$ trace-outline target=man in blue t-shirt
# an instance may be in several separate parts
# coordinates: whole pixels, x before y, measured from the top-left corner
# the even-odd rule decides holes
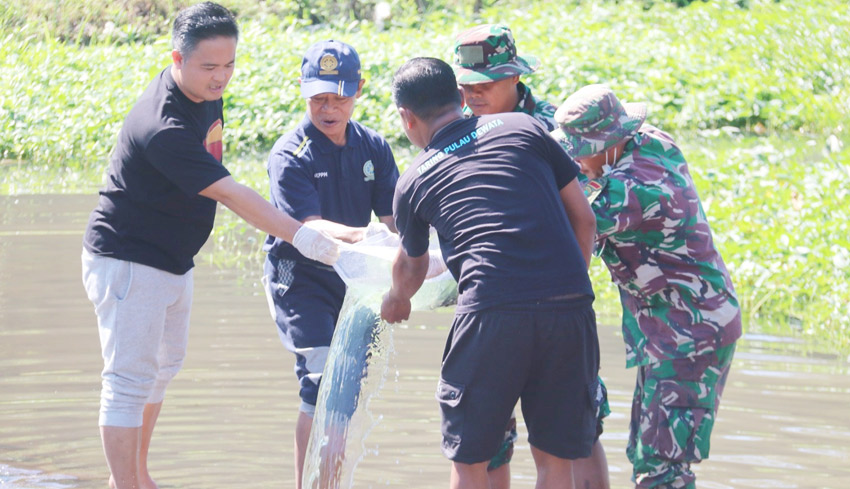
[[[306,116],[296,128],[279,139],[274,146],[268,161],[271,201],[277,207],[304,223],[323,218],[335,225],[334,236],[348,242],[358,241],[373,232],[395,230],[392,220],[392,199],[399,172],[388,143],[374,131],[351,119],[356,100],[361,94],[365,80],[361,79],[359,55],[350,45],[329,39],[310,45],[303,58],[301,72],[301,92],[306,101]],[[333,269],[304,255],[286,241],[269,236],[263,249],[268,252],[263,273],[269,301],[282,343],[296,356],[295,371],[299,380],[301,403],[295,431],[296,458],[295,463],[296,487],[301,488],[301,475],[323,368],[345,294],[345,285]],[[373,211],[380,222],[371,223]]]
[[[382,317],[392,323],[410,316],[410,300],[424,280],[428,266],[428,226],[435,227],[447,267],[458,282],[458,304],[444,354],[437,394],[442,413],[443,453],[452,460],[451,487],[489,488],[486,467],[503,442],[503,430],[520,398],[538,474],[537,488],[562,487],[563,480],[572,480],[572,460],[589,456],[596,436],[595,386],[600,363],[591,284],[587,273],[596,222],[575,177],[580,170],[538,122],[524,113],[510,113],[464,118],[452,67],[435,58],[415,58],[401,67],[393,78],[393,97],[409,140],[423,150],[399,180],[392,208],[401,243],[393,268],[393,283],[382,304]]]
[[[109,167],[106,182],[85,232],[82,257],[83,281],[88,297],[95,305],[104,363],[99,424],[110,476],[109,488],[156,489],[147,467],[148,449],[168,383],[181,368],[186,351],[193,284],[192,276],[193,258],[211,233],[218,201],[255,226],[293,243],[303,253],[330,265],[338,255],[337,242],[313,228],[321,223],[304,225],[273,206],[253,190],[236,182],[222,164],[222,94],[233,73],[239,28],[229,10],[208,1],[182,10],[174,20],[172,65],[156,76],[125,118]]]

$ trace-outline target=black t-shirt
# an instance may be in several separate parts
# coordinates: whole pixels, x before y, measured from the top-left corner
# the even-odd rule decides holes
[[[559,193],[578,173],[578,167],[541,125],[528,115],[520,113],[506,113],[454,121],[436,133],[429,146],[421,152],[399,180],[394,199],[394,214],[406,254],[415,257],[427,252],[429,224],[437,230],[443,256],[451,273],[458,282],[459,296],[456,312],[463,313],[480,310],[500,304],[544,299],[567,294],[594,296],[585,263]]]
[[[105,188],[100,191],[99,203],[91,215],[84,238],[84,246],[90,253],[139,263],[177,274],[184,274],[194,266],[193,258],[208,238],[214,224],[216,202],[197,193],[229,174],[222,164],[222,136],[223,120],[222,101],[194,103],[179,90],[168,67],[154,79],[124,120],[108,170]]]

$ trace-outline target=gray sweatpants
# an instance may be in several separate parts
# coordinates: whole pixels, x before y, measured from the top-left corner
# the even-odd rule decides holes
[[[88,297],[94,305],[97,317],[103,361],[101,400],[99,426],[136,427],[142,426],[142,416],[145,404],[162,402],[168,384],[181,368],[186,352],[193,287],[192,270],[181,276],[136,263],[94,255],[83,249],[82,260],[83,281]]]

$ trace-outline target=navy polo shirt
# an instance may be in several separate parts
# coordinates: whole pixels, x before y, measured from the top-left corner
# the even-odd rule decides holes
[[[378,133],[351,119],[347,127],[347,140],[345,146],[336,146],[306,117],[295,129],[281,137],[274,145],[267,164],[270,183],[270,200],[277,207],[298,220],[316,215],[328,220],[354,227],[364,227],[370,222],[373,210],[376,216],[392,215],[392,200],[399,173],[389,144]],[[277,257],[316,264],[304,257],[291,245],[276,237],[268,235],[263,249]]]
[[[585,263],[559,193],[579,172],[578,166],[538,122],[524,113],[506,113],[458,120],[441,129],[400,178],[394,198],[394,214],[404,250],[412,257],[421,256],[428,248],[429,224],[437,230],[443,256],[458,285],[457,313],[467,313],[506,303],[545,299],[568,294],[594,296]]]
[[[216,210],[216,202],[197,193],[230,174],[222,164],[222,141],[223,113],[221,100],[197,103],[188,99],[175,83],[169,66],[152,81],[126,117],[119,133],[108,171],[105,188],[101,190],[98,204],[92,213],[84,237],[84,247],[93,254],[139,263],[176,274],[184,274],[194,266],[193,259],[207,239],[213,227]]]

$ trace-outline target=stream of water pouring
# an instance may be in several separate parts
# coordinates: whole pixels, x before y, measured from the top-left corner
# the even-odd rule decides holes
[[[377,423],[368,408],[369,400],[382,388],[386,375],[389,355],[392,350],[392,327],[380,319],[380,308],[383,294],[389,289],[391,282],[391,262],[396,253],[398,240],[394,235],[377,235],[344,249],[334,267],[347,286],[346,298],[341,310],[320,385],[313,425],[306,453],[302,482],[305,489],[346,489],[351,487],[355,468],[364,455],[364,442],[370,430]],[[447,271],[426,281],[411,301],[414,310],[429,310],[454,301],[456,297],[456,283]],[[438,253],[436,239],[432,237],[432,253]]]

